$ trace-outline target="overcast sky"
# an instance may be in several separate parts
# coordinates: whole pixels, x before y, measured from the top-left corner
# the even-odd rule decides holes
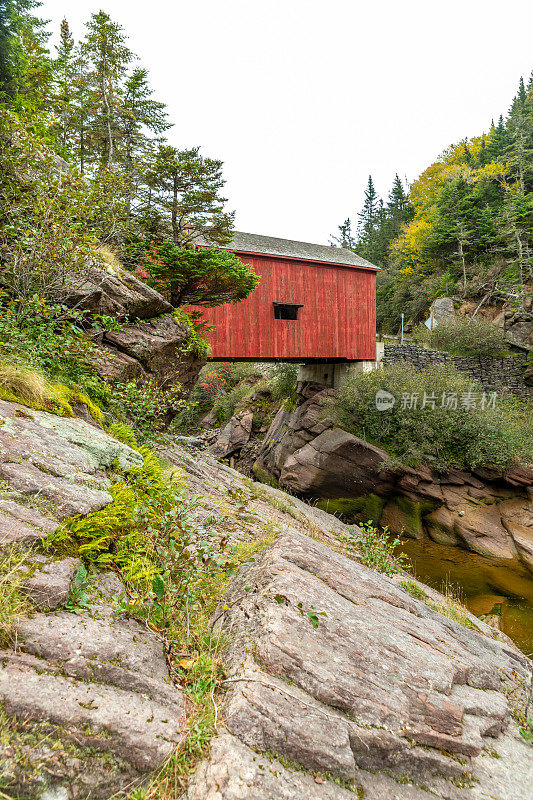
[[[327,244],[329,236],[347,216],[356,219],[370,172],[380,193],[386,197],[395,171],[412,182],[448,144],[489,129],[491,119],[506,113],[521,74],[527,80],[533,67],[533,2],[529,0],[366,0],[187,0],[104,0],[95,3],[82,0],[44,0],[41,15],[51,19],[50,29],[56,31],[65,15],[76,37],[82,34],[84,21],[101,7],[125,28],[131,48],[148,70],[158,99],[166,102],[173,125],[167,136],[178,147],[201,145],[203,154],[224,160],[228,208],[237,210],[236,226],[239,230]]]

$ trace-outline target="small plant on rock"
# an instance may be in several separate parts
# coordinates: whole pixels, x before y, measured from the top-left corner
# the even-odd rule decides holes
[[[350,528],[350,546],[359,551],[361,558],[361,563],[386,575],[391,575],[402,571],[408,558],[403,554],[395,555],[395,549],[400,543],[400,538],[391,538],[387,525],[381,529],[374,526],[371,520],[360,525],[359,530]]]

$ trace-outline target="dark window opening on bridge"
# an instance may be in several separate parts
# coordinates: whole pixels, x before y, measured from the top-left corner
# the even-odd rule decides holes
[[[275,319],[298,320],[298,316],[299,310],[302,306],[302,304],[288,304],[278,303],[274,302],[274,313]]]

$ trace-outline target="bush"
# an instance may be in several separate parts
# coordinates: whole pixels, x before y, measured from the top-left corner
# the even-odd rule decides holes
[[[129,421],[143,438],[152,436],[166,428],[178,412],[190,406],[189,402],[182,397],[183,391],[182,385],[178,383],[168,387],[160,387],[154,379],[148,379],[140,386],[134,380],[116,386],[111,405],[111,409],[116,415]]]
[[[427,464],[439,470],[453,466],[471,469],[486,464],[505,471],[517,458],[530,463],[533,459],[533,418],[530,405],[519,401],[506,394],[488,395],[477,385],[455,370],[438,366],[419,372],[409,365],[399,363],[367,374],[359,373],[347,380],[332,405],[339,425],[354,434],[386,448],[391,455],[407,465]],[[376,406],[377,391],[389,393],[394,397],[394,404],[381,411]]]
[[[371,520],[361,524],[359,530],[350,529],[350,545],[359,551],[361,563],[386,575],[390,575],[401,572],[407,558],[404,554],[395,555],[395,549],[400,543],[400,538],[390,538],[388,527],[381,529],[374,527]]]
[[[83,178],[73,170],[62,175],[57,165],[57,158],[44,141],[25,128],[17,116],[4,110],[0,116],[0,173],[2,177],[0,191],[0,279],[11,295],[29,298],[34,295],[57,300],[65,295],[71,287],[84,281],[89,270],[102,265],[102,256],[97,252],[98,238],[109,238],[109,231],[116,239],[117,231],[127,220],[127,188],[121,176],[110,168],[100,170],[92,181]]]
[[[291,363],[282,363],[284,362],[275,365],[269,387],[271,389],[273,398],[278,401],[291,400],[295,401],[296,397],[296,390],[298,370],[298,365]]]
[[[420,326],[415,333],[415,339],[428,343],[431,348],[444,351],[457,356],[476,356],[499,357],[506,354],[508,349],[505,338],[505,332],[500,328],[490,323],[477,319],[470,319],[466,317],[456,317],[450,316],[439,320],[438,324],[430,333],[425,326]]]

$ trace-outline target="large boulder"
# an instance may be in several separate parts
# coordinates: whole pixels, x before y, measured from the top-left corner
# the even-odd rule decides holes
[[[232,645],[226,650],[227,686],[224,715],[227,728],[213,744],[210,757],[200,765],[189,788],[188,800],[275,800],[299,800],[304,797],[343,800],[355,794],[373,800],[429,800],[436,797],[451,800],[477,800],[489,795],[508,800],[523,800],[523,788],[533,780],[530,746],[520,738],[513,716],[520,719],[527,704],[532,665],[509,641],[497,641],[491,628],[468,614],[464,626],[442,615],[391,580],[303,535],[290,533],[266,550],[233,581],[215,617],[215,631],[227,634]]]
[[[171,304],[156,291],[147,285],[115,263],[101,270],[94,269],[89,271],[83,282],[72,286],[64,300],[67,305],[88,311],[92,314],[107,315],[129,320],[142,319],[147,319],[170,312],[172,308]]]
[[[112,384],[135,380],[141,383],[151,377],[161,386],[168,386],[179,381],[187,392],[195,385],[199,372],[205,361],[201,361],[192,353],[188,352],[191,331],[188,325],[175,319],[170,313],[155,318],[122,325],[118,330],[94,331],[93,336],[96,343],[100,345],[99,350],[90,357],[96,373],[104,380]]]
[[[8,726],[0,743],[0,784],[20,797],[31,798],[51,797],[72,800],[88,797],[105,798],[143,781],[147,773],[161,766],[183,738],[186,720],[183,694],[171,683],[162,642],[150,631],[136,622],[117,616],[120,599],[125,596],[125,588],[115,576],[104,574],[91,580],[90,597],[82,616],[64,610],[22,619],[17,630],[18,650],[0,650],[0,692]]]
[[[105,471],[117,462],[124,471],[142,463],[142,458],[136,451],[82,420],[61,417],[45,412],[30,410],[16,403],[0,401],[0,477],[18,496],[53,509],[53,518],[62,520],[76,514],[85,514],[103,508],[113,500],[108,490],[110,483]],[[41,539],[54,528],[54,523],[41,514],[38,508],[26,508],[19,502],[8,498],[0,502],[0,546],[15,543]]]
[[[252,430],[253,414],[252,410],[245,410],[234,415],[224,427],[219,434],[216,440],[210,448],[210,451],[217,457],[224,458],[242,449],[245,444],[249,441]]]

